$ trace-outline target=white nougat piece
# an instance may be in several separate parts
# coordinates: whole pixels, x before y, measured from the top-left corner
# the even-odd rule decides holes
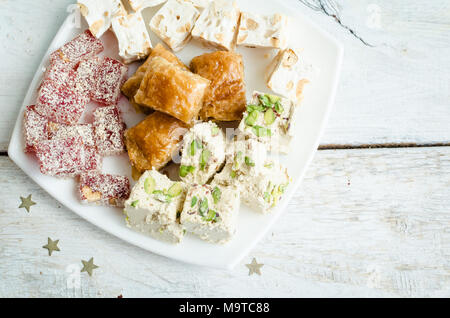
[[[236,232],[236,226],[240,203],[240,193],[236,188],[205,185],[194,185],[189,188],[184,205],[180,220],[186,231],[192,233],[209,242],[222,244],[231,240]]]
[[[212,176],[220,169],[225,161],[225,156],[226,140],[223,132],[214,122],[204,122],[195,125],[183,138],[184,145],[182,152],[180,171],[180,176],[183,181],[190,184],[194,183],[199,184],[206,184]]]
[[[291,148],[290,144],[294,136],[295,127],[297,120],[298,108],[294,102],[290,100],[276,96],[259,92],[254,92],[251,104],[247,106],[247,109],[239,126],[239,131],[247,138],[254,139],[264,144],[269,152],[289,154]]]
[[[143,59],[149,55],[152,47],[150,38],[143,18],[141,12],[135,12],[137,13],[114,17],[112,20],[112,28],[118,41],[119,47],[119,55],[126,64]]]
[[[288,39],[288,17],[280,14],[276,14],[265,16],[246,12],[242,12],[238,36],[237,39],[237,45],[240,45],[250,47],[275,48],[283,48],[287,45]]]
[[[193,4],[179,0],[169,0],[155,15],[150,22],[150,26],[151,30],[169,46],[175,52],[179,51],[188,43],[191,38],[191,32],[200,14]]]
[[[181,0],[181,1],[190,3],[194,5],[197,8],[201,10],[202,10],[208,6],[211,2],[211,0]]]
[[[146,8],[151,7],[157,6],[167,1],[165,0],[127,0],[133,10],[136,12],[140,11]]]
[[[257,175],[249,176],[240,179],[240,186],[242,190],[242,202],[254,210],[264,214],[271,213],[281,199],[291,181],[287,169],[276,163],[271,162],[267,162],[262,170]]]
[[[186,194],[186,185],[181,182],[174,182],[164,175],[155,170],[151,170],[144,173],[132,190],[130,197],[125,203],[125,210],[127,226],[136,231],[143,233],[159,240],[171,243],[180,243],[184,235],[183,229],[179,222],[179,214],[182,210],[184,201]]]
[[[81,13],[85,18],[93,35],[99,38],[111,27],[111,23],[113,18],[119,15],[125,15],[126,11],[123,6],[120,0],[78,0],[78,4]]]
[[[279,52],[270,65],[266,74],[266,78],[267,86],[276,93],[299,103],[303,99],[305,86],[316,76],[317,71],[314,66],[303,59],[300,55],[300,50],[296,50],[289,48]]]
[[[216,0],[211,2],[209,6],[205,8],[198,19],[194,28],[191,36],[209,46],[212,46],[224,50],[234,50],[236,37],[240,16],[240,12],[235,1],[229,0]]]

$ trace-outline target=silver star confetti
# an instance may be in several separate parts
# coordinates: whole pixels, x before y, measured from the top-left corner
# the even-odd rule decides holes
[[[32,197],[31,193],[27,198],[20,197],[22,203],[21,204],[19,207],[20,208],[25,208],[29,214],[31,206],[36,205],[36,203],[32,201],[31,197]]]
[[[60,250],[57,245],[59,241],[60,240],[52,241],[51,238],[48,238],[48,244],[43,246],[43,248],[48,249],[49,256],[51,256],[54,250],[55,251],[60,251]]]
[[[252,262],[250,264],[246,264],[246,267],[249,268],[249,276],[250,276],[255,273],[256,274],[261,275],[261,268],[265,265],[263,264],[258,264],[255,258],[253,258]]]
[[[93,258],[92,258],[88,261],[82,260],[83,267],[81,271],[82,272],[86,272],[90,275],[88,276],[92,276],[92,271],[100,266],[95,265],[93,261]]]

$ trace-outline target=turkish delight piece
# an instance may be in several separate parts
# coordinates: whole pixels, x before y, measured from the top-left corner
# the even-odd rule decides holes
[[[72,177],[84,172],[100,170],[101,159],[95,148],[87,146],[84,144],[81,137],[72,138],[62,139],[56,139],[40,141],[36,146],[36,154],[40,163],[40,169],[42,174],[60,177]]]
[[[180,51],[188,43],[191,38],[191,32],[200,14],[193,4],[179,0],[170,0],[155,14],[150,23],[150,29],[160,38],[175,52]]]
[[[280,14],[276,14],[265,16],[246,12],[242,12],[238,36],[237,39],[237,45],[240,45],[250,47],[275,48],[283,48],[287,45],[288,37],[288,32],[287,28],[288,24],[288,17]]]
[[[49,122],[47,126],[48,128],[48,133],[49,139],[64,139],[76,137],[80,137],[85,145],[90,147],[94,147],[95,145],[94,132],[93,124],[65,125],[52,122]]]
[[[183,181],[190,184],[194,183],[201,184],[207,183],[211,178],[222,166],[225,161],[225,156],[226,140],[223,131],[215,123],[209,122],[197,123],[184,137],[183,140],[184,144],[182,152],[180,171],[179,174]]]
[[[54,52],[50,55],[50,60],[52,64],[61,62],[70,68],[75,66],[77,64],[82,60],[92,57],[98,54],[104,50],[102,42],[95,37],[89,30],[87,30],[67,43],[59,49]]]
[[[81,13],[84,17],[89,25],[89,29],[92,33],[94,35],[99,38],[111,27],[111,23],[112,19],[116,16],[122,15],[126,15],[126,11],[122,4],[120,0],[78,0],[78,4]]]
[[[252,102],[247,107],[244,117],[239,126],[239,129],[245,137],[254,139],[266,145],[267,149],[272,152],[288,154],[291,149],[291,141],[293,141],[296,122],[299,107],[296,106],[295,102],[278,96],[258,92],[254,92]]]
[[[315,67],[300,56],[300,50],[287,49],[279,52],[270,65],[267,72],[266,77],[267,86],[274,91],[274,92],[299,103],[302,101],[305,88],[314,78],[318,71]]]
[[[181,182],[173,182],[166,176],[155,170],[149,170],[144,173],[132,190],[130,197],[125,203],[125,210],[127,226],[132,229],[150,236],[156,239],[174,244],[180,243],[184,235],[182,227],[179,221],[179,216],[182,210],[184,201],[186,194],[186,185]]]
[[[111,105],[116,105],[118,102],[121,93],[120,88],[124,83],[126,79],[127,67],[117,60],[106,57],[101,61],[98,71],[96,79],[96,89],[93,91],[92,98],[95,101],[106,106]]]
[[[24,113],[23,129],[24,133],[25,141],[25,152],[30,153],[35,152],[35,146],[39,141],[48,139],[48,132],[47,128],[48,120],[44,117],[37,113],[34,109],[34,105],[32,105],[27,107]]]
[[[91,97],[94,93],[96,89],[97,85],[98,72],[102,60],[96,56],[91,58],[83,60],[80,62],[76,70],[75,81],[75,86],[77,90]]]
[[[133,10],[137,12],[148,7],[152,7],[157,6],[167,1],[165,0],[128,0],[129,3]]]
[[[119,46],[119,55],[126,64],[131,63],[135,61],[143,59],[149,55],[152,47],[150,38],[143,18],[141,12],[137,12],[132,14],[115,17],[112,21],[112,29],[116,36]]]
[[[75,89],[75,71],[66,68],[59,63],[53,63],[47,71],[44,79],[40,87],[35,108],[36,112],[54,122],[65,124],[77,124],[89,101],[89,96],[83,92]]]
[[[192,32],[193,37],[207,45],[223,50],[234,50],[235,46],[235,42],[240,16],[240,12],[235,1],[225,0],[216,0],[211,2],[209,6],[205,8],[198,19]]]
[[[125,149],[124,142],[124,137],[125,125],[121,117],[119,110],[116,106],[111,106],[107,107],[99,107],[94,112],[95,143],[99,152],[103,156],[117,155],[123,153]]]
[[[237,188],[206,185],[194,185],[189,188],[181,215],[180,222],[187,231],[196,235],[207,242],[223,244],[231,240],[235,234],[240,203],[240,192]]]
[[[109,206],[120,207],[124,207],[124,202],[130,197],[130,183],[128,178],[124,176],[97,173],[93,172],[85,173],[80,175],[79,184],[79,189],[80,197],[83,203],[92,203]]]

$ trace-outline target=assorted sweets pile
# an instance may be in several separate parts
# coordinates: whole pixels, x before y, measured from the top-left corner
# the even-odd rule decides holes
[[[78,176],[81,199],[88,202],[125,207],[126,223],[130,228],[165,242],[180,243],[187,232],[213,243],[226,243],[235,235],[240,202],[263,214],[272,212],[291,181],[286,168],[270,158],[268,153],[287,154],[290,150],[298,111],[305,87],[314,73],[313,67],[300,57],[300,50],[289,47],[288,17],[278,14],[264,16],[241,11],[233,0],[128,0],[128,6],[135,11],[127,12],[120,0],[78,0],[80,8],[89,25],[89,30],[81,36],[85,41],[75,39],[67,45],[76,53],[67,58],[62,49],[51,56],[59,56],[58,62],[51,61],[55,72],[48,72],[41,88],[38,105],[29,107],[25,115],[27,151],[36,153],[43,173],[56,176]],[[235,51],[236,46],[268,48],[280,50],[268,67],[266,83],[277,95],[254,91],[251,101],[247,102],[243,57]],[[140,176],[130,193],[127,177],[100,174],[101,157],[121,153],[125,148],[134,172]],[[120,62],[96,56],[103,49],[97,38],[110,29],[114,32],[119,44],[119,55],[125,64],[148,58],[127,81],[123,81],[126,69]],[[120,89],[137,111],[147,115],[138,125],[126,130],[116,106]],[[217,50],[193,58],[188,68],[174,53],[182,50],[191,38]],[[86,103],[92,100],[98,103],[92,124],[78,124]],[[179,178],[172,180],[160,171],[173,161],[179,163]],[[223,122],[235,122],[237,129],[233,136],[227,136],[219,125]],[[159,9],[149,21],[144,21],[142,9],[160,5]],[[170,49],[160,44],[152,46],[146,24]],[[52,82],[43,92],[46,81]]]
[[[82,201],[122,207],[130,192],[129,178],[101,173],[102,157],[121,154],[125,152],[123,137],[126,128],[117,105],[120,95],[120,89],[126,79],[127,67],[119,61],[106,57],[97,56],[104,50],[103,44],[88,30],[51,54],[49,63],[37,93],[36,104],[26,107],[23,125],[25,141],[25,152],[36,156],[43,174],[58,177],[77,177],[79,185],[79,193]],[[92,123],[82,123],[87,106],[92,101],[96,102]]]

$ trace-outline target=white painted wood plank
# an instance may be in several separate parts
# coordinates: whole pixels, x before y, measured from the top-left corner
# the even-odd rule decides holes
[[[417,0],[409,1],[407,7],[401,2],[385,0],[338,1],[322,0],[329,15],[337,14],[342,24],[322,11],[315,11],[302,3],[308,3],[314,8],[320,8],[318,0],[286,0],[312,19],[316,24],[335,36],[345,47],[345,58],[341,82],[336,101],[336,107],[325,135],[322,141],[322,145],[337,144],[357,145],[364,144],[393,143],[450,143],[450,92],[448,84],[450,80],[450,3],[444,0],[425,1]],[[42,0],[38,2],[30,0],[16,1],[0,1],[0,31],[2,70],[0,77],[0,103],[4,114],[0,119],[0,151],[6,150],[12,128],[24,95],[39,62],[67,13],[66,8],[74,0]],[[367,46],[350,33],[349,29],[372,46]],[[329,4],[337,2],[335,12]],[[375,24],[379,19],[379,28]]]
[[[219,297],[384,296],[450,296],[450,147],[437,148],[421,148],[319,151],[301,188],[290,204],[286,213],[274,227],[272,231],[236,269],[231,272],[201,268],[178,263],[152,254],[116,239],[84,221],[49,197],[31,181],[6,157],[0,157],[0,184],[4,190],[0,192],[0,296],[44,296],[83,297],[94,296],[115,297],[122,293],[125,297],[140,296],[163,297]],[[99,267],[92,278],[83,273],[80,279],[80,288],[67,288],[71,268],[79,269],[81,259],[93,257]],[[30,214],[18,208],[20,195],[24,196],[30,193],[37,204]],[[42,247],[49,236],[60,241],[61,252],[55,252],[50,258]],[[253,257],[264,264],[261,276],[249,276],[245,263],[249,263]]]

